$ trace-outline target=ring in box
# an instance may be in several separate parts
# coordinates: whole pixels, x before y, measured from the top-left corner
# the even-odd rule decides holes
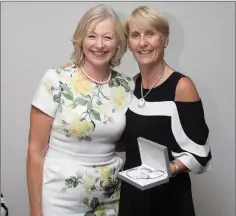
[[[135,167],[131,169],[125,170],[118,173],[118,177],[124,181],[142,190],[145,190],[168,182],[171,175],[169,158],[168,153],[167,147],[151,141],[140,137],[137,139],[141,158],[142,164],[141,166]]]

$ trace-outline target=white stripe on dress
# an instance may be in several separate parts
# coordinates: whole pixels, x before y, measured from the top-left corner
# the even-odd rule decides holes
[[[212,160],[209,160],[206,166],[202,166],[196,159],[193,155],[187,152],[185,152],[177,153],[172,151],[171,154],[172,152],[173,157],[181,161],[187,168],[195,173],[201,174],[211,170],[212,168]]]
[[[133,96],[133,98],[129,107],[130,110],[137,114],[145,116],[169,116],[172,118],[171,121],[171,125],[172,131],[177,142],[181,149],[197,155],[201,157],[207,157],[209,152],[210,152],[210,147],[207,139],[205,145],[200,145],[188,138],[183,129],[179,118],[178,111],[176,105],[173,101],[155,102],[150,102],[146,101],[145,106],[146,107],[140,108],[138,106],[138,100],[136,96]]]

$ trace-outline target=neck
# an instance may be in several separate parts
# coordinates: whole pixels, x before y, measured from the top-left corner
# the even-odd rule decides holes
[[[168,65],[166,63],[163,59],[151,65],[139,65],[140,72],[142,77],[142,82],[143,88],[152,88],[152,87],[155,82],[165,71],[166,66]],[[160,79],[159,84],[161,81]]]
[[[96,66],[96,67],[92,65],[88,62],[85,62],[83,66],[82,64],[83,70],[84,68],[85,73],[95,80],[100,82],[105,80],[108,79],[108,78],[110,74],[110,69],[108,64],[106,65],[100,66]]]

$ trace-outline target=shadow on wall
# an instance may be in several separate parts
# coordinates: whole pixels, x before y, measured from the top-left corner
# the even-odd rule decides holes
[[[164,17],[165,16],[169,23],[170,30],[169,39],[169,43],[166,49],[165,56],[165,58],[168,64],[175,69],[181,72],[180,58],[184,48],[184,30],[180,22],[172,15],[168,13],[163,12]]]

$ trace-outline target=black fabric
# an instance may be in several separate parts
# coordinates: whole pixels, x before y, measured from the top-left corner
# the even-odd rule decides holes
[[[193,201],[192,199],[191,184],[190,178],[188,173],[183,173],[174,177],[167,183],[148,190],[142,191],[127,183],[122,182],[121,195],[120,201],[119,216],[195,216]],[[127,116],[126,127],[123,136],[126,147],[126,161],[124,166],[124,170],[132,168],[141,165],[141,161],[137,141],[137,137],[142,137],[164,145],[168,147],[169,157],[170,161],[174,159],[171,153],[173,151],[178,153],[183,151],[179,146],[173,134],[170,122],[174,120],[169,116],[146,116],[135,113],[129,109],[127,112]],[[200,145],[204,145],[208,137],[209,130],[205,122],[203,109],[201,101],[193,102],[174,102],[176,87],[179,81],[184,75],[178,72],[173,72],[166,81],[151,91],[145,99],[146,101],[153,102],[171,101],[175,103],[177,108],[181,124],[186,135],[196,143]],[[207,157],[202,157],[192,154],[199,163],[204,167],[211,158],[211,155],[210,151]],[[141,97],[140,90],[141,80],[141,76],[139,75],[136,81],[136,86],[134,94],[138,99]],[[148,90],[149,89],[144,89],[144,95]]]

